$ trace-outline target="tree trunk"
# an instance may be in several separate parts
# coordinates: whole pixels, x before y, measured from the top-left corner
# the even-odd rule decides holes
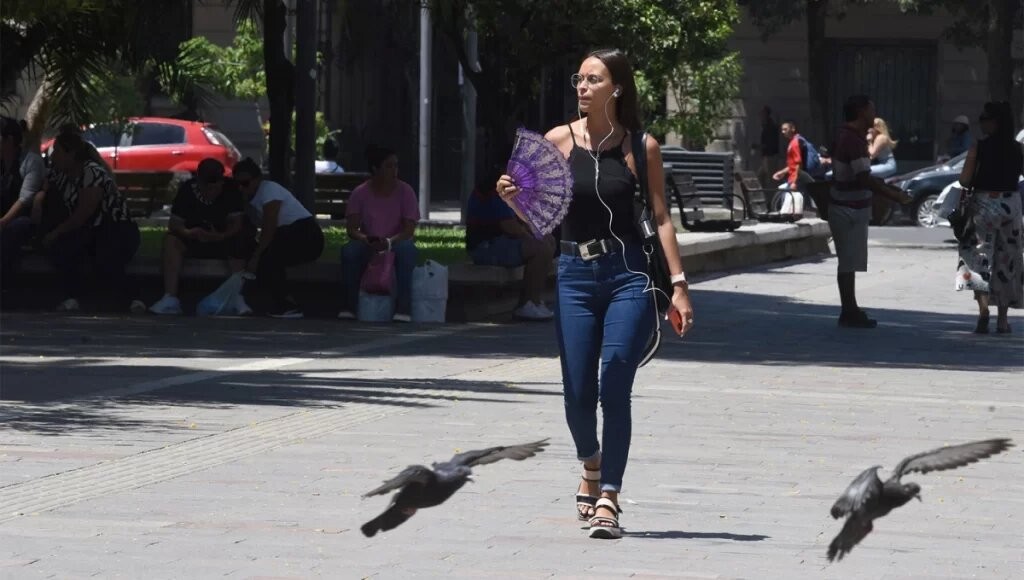
[[[828,11],[828,0],[807,0],[806,16],[808,61],[808,85],[811,122],[810,130],[801,132],[810,136],[812,141],[823,143],[829,142],[831,129],[827,114],[828,100],[828,55],[826,43],[825,30]]]
[[[47,125],[52,111],[53,97],[49,81],[44,79],[41,83],[27,109],[25,118],[28,126],[28,133],[24,136],[23,145],[27,150],[38,151],[41,143],[41,137]]]
[[[987,0],[988,7],[985,48],[987,57],[988,73],[988,87],[991,99],[997,101],[1010,101],[1013,93],[1011,43],[1012,43],[1014,15],[1019,7],[1020,0]]]
[[[280,0],[265,0],[263,30],[265,71],[270,112],[269,159],[269,178],[289,188],[292,176],[290,171],[292,118],[294,107],[294,67],[287,57],[290,48],[284,45],[284,35],[287,25],[287,6]]]

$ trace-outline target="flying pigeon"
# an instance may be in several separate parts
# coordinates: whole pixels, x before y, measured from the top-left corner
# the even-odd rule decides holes
[[[876,473],[882,466],[875,466],[865,470],[851,483],[831,508],[831,516],[836,519],[847,516],[847,520],[841,531],[830,543],[827,553],[828,561],[840,560],[873,530],[872,521],[886,515],[892,510],[905,504],[915,497],[921,501],[919,484],[913,483],[901,483],[900,478],[909,473],[916,472],[925,473],[961,467],[1002,452],[1013,446],[1009,439],[991,439],[935,449],[907,457],[898,464],[887,481],[881,481]]]
[[[511,446],[499,446],[459,453],[446,462],[432,464],[433,470],[421,465],[413,465],[406,468],[394,478],[385,482],[377,488],[365,494],[363,498],[383,494],[396,489],[402,489],[394,497],[387,510],[360,528],[366,537],[372,537],[379,531],[387,531],[402,524],[420,509],[440,505],[471,479],[471,467],[497,462],[502,459],[511,459],[519,461],[532,457],[546,446],[548,439],[535,442]]]

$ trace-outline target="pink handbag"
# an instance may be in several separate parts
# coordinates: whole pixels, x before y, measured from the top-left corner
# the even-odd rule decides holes
[[[384,295],[390,295],[393,286],[394,276],[394,268],[395,254],[391,251],[385,251],[374,254],[362,276],[360,286],[361,290],[369,294]]]

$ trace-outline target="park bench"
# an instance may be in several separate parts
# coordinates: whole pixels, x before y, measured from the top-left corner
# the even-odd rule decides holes
[[[366,173],[320,173],[315,175],[314,190],[314,205],[315,213],[319,215],[327,215],[336,220],[344,219],[347,201],[353,190],[368,179],[370,175]]]
[[[126,198],[131,216],[135,218],[147,218],[167,204],[171,203],[175,194],[174,188],[175,178],[175,172],[154,172],[114,171],[114,180],[122,195]]]
[[[754,173],[750,171],[736,171],[735,180],[739,183],[748,214],[759,222],[780,223],[791,223],[797,221],[803,217],[802,215],[789,213],[784,214],[776,210],[773,201],[779,190],[772,188],[764,188]]]
[[[663,154],[667,186],[679,210],[683,227],[691,231],[711,232],[732,231],[743,225],[735,214],[736,198],[740,199],[741,212],[744,207],[743,198],[734,193],[733,174],[734,163],[732,153],[688,151],[677,147],[664,147]]]

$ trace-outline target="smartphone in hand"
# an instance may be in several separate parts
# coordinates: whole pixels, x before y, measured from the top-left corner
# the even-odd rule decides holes
[[[683,337],[683,321],[680,312],[674,308],[670,308],[668,314],[668,319],[673,329],[679,337]]]

